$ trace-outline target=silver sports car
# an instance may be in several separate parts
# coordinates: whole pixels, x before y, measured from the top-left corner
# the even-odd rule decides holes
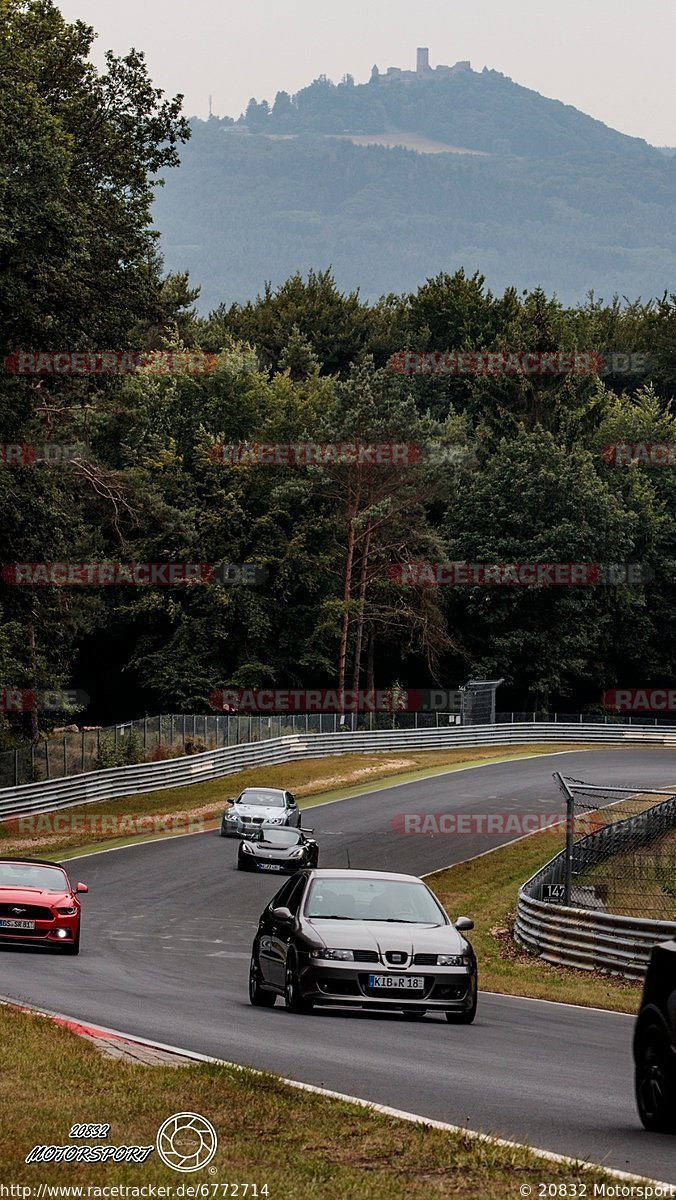
[[[292,826],[297,828],[300,824],[301,816],[293,794],[286,790],[256,787],[252,787],[244,790],[223,814],[220,832],[223,837],[246,837],[264,825]]]

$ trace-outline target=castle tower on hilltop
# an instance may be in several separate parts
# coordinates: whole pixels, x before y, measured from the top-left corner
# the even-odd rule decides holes
[[[417,47],[416,64],[416,72],[418,75],[425,74],[430,71],[429,56],[429,49],[426,47]]]
[[[371,81],[375,83],[395,81],[409,83],[423,79],[427,80],[451,77],[465,71],[471,71],[471,63],[467,60],[461,61],[452,66],[441,64],[433,68],[429,61],[429,49],[425,47],[418,47],[416,51],[416,70],[406,70],[393,66],[388,67],[386,73],[381,74],[375,65],[371,73]]]

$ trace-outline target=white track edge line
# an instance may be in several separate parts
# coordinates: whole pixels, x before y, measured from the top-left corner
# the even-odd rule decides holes
[[[288,1087],[359,1106],[393,1118],[455,1134],[461,1134],[471,1139],[511,1149],[523,1149],[544,1160],[566,1164],[585,1171],[598,1169],[616,1178],[630,1182],[647,1183],[666,1190],[666,1195],[673,1196],[676,1190],[676,1185],[607,1167],[603,1164],[581,1160],[492,1135],[437,1120],[322,1087],[291,1079],[268,1072],[166,1044],[128,1034],[122,1031],[92,1023],[84,1019],[42,1009],[0,996],[0,1004],[15,1008],[22,1008],[41,1016],[56,1018],[85,1026],[89,1029],[119,1037],[131,1043],[176,1054],[198,1062],[213,1063],[239,1072],[250,1071],[258,1076],[270,1074]]]

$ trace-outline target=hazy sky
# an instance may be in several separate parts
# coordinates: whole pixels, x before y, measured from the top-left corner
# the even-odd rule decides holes
[[[276,90],[296,91],[322,72],[337,82],[346,72],[365,82],[375,61],[382,72],[389,65],[413,68],[416,45],[429,46],[432,65],[470,59],[474,70],[488,66],[545,95],[569,103],[621,131],[660,145],[676,145],[676,4],[670,0],[476,0],[462,4],[447,0],[243,0],[236,5],[230,0],[62,0],[59,6],[67,19],[82,18],[100,33],[94,57],[100,62],[104,48],[120,53],[132,46],[145,51],[155,84],[169,93],[184,92],[186,114],[206,117],[211,92],[214,114],[238,116],[251,96],[273,102]]]

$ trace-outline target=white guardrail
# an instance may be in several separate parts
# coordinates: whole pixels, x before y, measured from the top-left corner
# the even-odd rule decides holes
[[[221,778],[245,768],[353,752],[399,752],[484,746],[507,746],[550,743],[561,745],[628,745],[676,747],[676,727],[658,728],[622,725],[543,723],[504,724],[403,731],[345,732],[311,735],[301,734],[204,752],[196,755],[98,770],[78,775],[0,789],[0,819],[183,786]]]
[[[355,752],[399,752],[484,746],[507,746],[550,743],[558,745],[626,745],[676,747],[676,728],[645,728],[634,726],[530,722],[440,729],[297,735],[215,750],[184,757],[99,770],[75,776],[0,789],[0,820],[218,779],[245,768]],[[676,925],[666,922],[641,920],[552,905],[527,896],[523,888],[519,893],[515,933],[519,941],[552,962],[570,966],[608,970],[634,978],[643,976],[652,944],[676,936]]]

